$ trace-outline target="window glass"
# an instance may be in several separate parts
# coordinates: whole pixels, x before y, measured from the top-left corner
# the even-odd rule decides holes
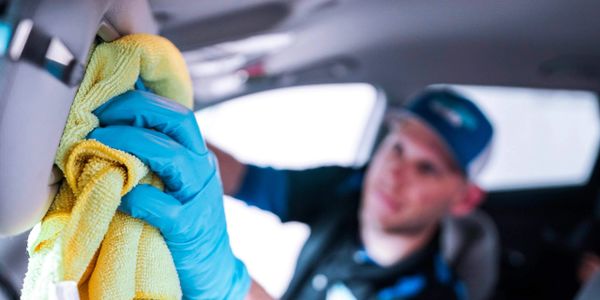
[[[513,189],[576,185],[585,184],[591,175],[598,152],[600,132],[598,99],[594,93],[582,91],[552,90],[517,88],[462,86],[456,86],[457,89],[476,102],[494,123],[495,135],[493,148],[489,163],[477,179],[481,185],[489,190]]]
[[[197,112],[197,119],[206,138],[215,144],[228,151],[241,160],[255,164],[286,168],[302,168],[325,165],[356,165],[364,162],[372,144],[385,107],[385,102],[376,89],[368,84],[331,84],[288,88],[249,95]],[[367,122],[375,116],[380,121]]]

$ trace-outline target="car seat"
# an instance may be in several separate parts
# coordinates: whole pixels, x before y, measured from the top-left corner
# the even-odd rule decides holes
[[[465,284],[467,288],[469,299],[474,300],[490,299],[493,295],[498,278],[499,268],[499,236],[495,225],[491,218],[482,211],[478,210],[466,216],[462,217],[450,217],[444,220],[442,228],[441,240],[443,255],[449,263],[456,271],[458,276]]]

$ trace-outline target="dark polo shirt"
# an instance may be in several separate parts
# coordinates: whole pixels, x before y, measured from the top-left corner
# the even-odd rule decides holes
[[[311,233],[300,254],[294,275],[286,293],[281,299],[462,299],[466,299],[466,290],[442,257],[437,233],[426,246],[394,265],[386,267],[380,266],[370,259],[360,241],[358,231],[358,212],[364,168],[324,167],[300,171],[282,170],[249,166],[243,184],[235,197],[250,204],[274,213],[283,221],[298,221],[307,224],[311,228]]]

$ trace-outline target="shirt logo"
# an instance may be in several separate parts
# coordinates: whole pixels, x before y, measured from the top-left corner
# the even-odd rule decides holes
[[[327,291],[326,300],[357,300],[357,299],[352,293],[348,287],[347,287],[342,283],[337,283],[334,285]]]

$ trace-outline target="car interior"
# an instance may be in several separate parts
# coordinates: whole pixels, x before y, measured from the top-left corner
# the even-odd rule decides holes
[[[365,119],[368,129],[360,136],[368,146],[360,150],[366,162],[379,137],[385,107],[400,107],[414,95],[430,85],[445,85],[477,95],[478,89],[494,88],[500,96],[483,101],[485,108],[503,106],[508,112],[497,122],[550,139],[554,134],[551,128],[565,128],[566,135],[588,146],[579,179],[498,185],[489,189],[483,207],[467,218],[446,220],[443,231],[444,254],[465,281],[472,299],[594,299],[600,298],[600,272],[584,283],[577,277],[583,236],[589,235],[589,224],[600,218],[600,167],[598,162],[600,115],[598,96],[600,88],[600,2],[594,1],[457,1],[447,2],[422,1],[296,0],[198,1],[182,0],[77,0],[0,0],[1,36],[8,34],[0,61],[0,221],[20,225],[5,234],[15,234],[30,229],[47,211],[47,198],[61,178],[52,165],[65,121],[93,45],[134,33],[152,33],[167,37],[182,51],[195,87],[195,106],[200,124],[203,112],[273,91],[315,86],[369,84],[378,100]],[[17,299],[26,264],[26,234],[0,239],[0,287],[0,299]],[[540,153],[555,151],[557,158],[585,156],[560,145],[572,143],[561,136],[548,145],[523,145],[534,155],[522,159],[548,158]],[[537,105],[523,105],[504,90],[535,91]],[[342,100],[325,118],[334,125],[339,114],[353,105]],[[543,119],[553,127],[527,128],[544,109],[555,109]],[[565,178],[561,166],[571,164],[543,159],[538,163]],[[522,179],[527,173],[517,164],[505,169],[505,176]],[[519,156],[518,147],[511,148],[511,132],[503,132],[506,154]],[[277,115],[279,111],[262,106],[262,114]],[[584,106],[576,99],[568,100],[573,95],[589,99]],[[560,105],[552,98],[555,92],[563,95]],[[579,125],[585,114],[592,121]]]

